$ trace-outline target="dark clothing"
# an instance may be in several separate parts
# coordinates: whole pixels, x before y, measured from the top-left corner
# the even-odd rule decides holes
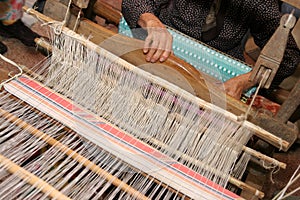
[[[0,54],[3,54],[7,52],[7,48],[6,45],[4,45],[0,40]]]
[[[4,37],[11,38],[15,38],[21,41],[21,42],[27,46],[30,46],[34,47],[36,46],[35,39],[41,37],[36,33],[34,32],[28,27],[23,23],[21,19],[20,19],[15,22],[9,25],[4,25],[0,20],[0,35]]]
[[[206,44],[241,60],[244,60],[243,53],[243,48],[241,44],[242,39],[249,29],[257,45],[262,48],[263,47],[279,25],[281,15],[277,0],[227,0],[226,6],[225,11],[223,18],[223,22],[218,36],[209,41],[205,41]],[[198,40],[202,41],[201,30],[212,4],[213,0],[157,0],[122,0],[122,12],[126,20],[131,28],[138,28],[137,22],[141,14],[146,13],[152,13],[158,17],[163,23],[180,31]],[[292,74],[300,61],[300,52],[296,45],[294,39],[290,36],[287,50],[283,61],[273,82],[276,86],[285,78]]]

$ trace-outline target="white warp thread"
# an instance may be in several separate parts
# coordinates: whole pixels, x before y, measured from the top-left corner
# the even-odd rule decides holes
[[[74,35],[62,34],[53,36],[53,50],[49,68],[50,68],[45,84],[73,100],[98,115],[103,117],[124,130],[149,143],[154,139],[166,145],[161,151],[173,157],[222,186],[227,186],[228,177],[232,172],[236,161],[242,154],[242,146],[246,144],[251,136],[251,132],[238,123],[232,120],[228,120],[223,114],[200,106],[186,99],[179,88],[175,94],[159,82],[154,82],[135,72],[134,68],[125,66],[123,61],[119,63],[120,59],[109,56],[107,52],[98,48],[100,52],[96,52],[94,46],[87,41],[77,40]],[[182,159],[178,152],[193,158],[193,161]],[[92,45],[93,49],[85,48]]]

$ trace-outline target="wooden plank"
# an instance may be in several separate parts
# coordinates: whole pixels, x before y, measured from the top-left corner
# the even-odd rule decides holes
[[[110,22],[114,23],[114,24],[118,25],[120,20],[122,16],[121,12],[115,8],[105,2],[100,0],[101,1],[96,1],[93,7],[93,12],[97,15],[104,18]]]
[[[298,0],[280,0],[287,3],[295,7],[300,9],[300,1]]]

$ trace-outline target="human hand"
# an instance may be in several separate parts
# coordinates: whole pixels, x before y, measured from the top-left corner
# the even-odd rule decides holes
[[[146,39],[145,40],[143,51],[146,55],[146,61],[151,62],[157,62],[159,60],[160,62],[164,62],[170,55],[172,51],[172,43],[173,39],[171,34],[170,34],[166,28],[162,23],[157,17],[150,13],[146,13],[142,15],[141,16],[138,23],[142,27],[147,29],[148,35]]]
[[[236,77],[230,79],[224,83],[225,90],[228,95],[236,99],[240,99],[243,91],[255,85],[255,83],[250,81],[249,80],[251,73],[252,72],[248,72],[248,73],[240,75]]]

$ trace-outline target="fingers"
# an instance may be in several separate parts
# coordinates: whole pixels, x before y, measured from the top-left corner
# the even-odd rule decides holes
[[[147,54],[149,51],[151,47],[152,39],[148,34],[148,36],[145,40],[144,46],[143,50],[144,54]]]
[[[165,48],[164,49],[160,55],[159,60],[160,62],[164,62],[170,55],[172,51],[172,37],[168,39],[165,44]]]
[[[143,51],[146,55],[146,61],[151,62],[158,62],[156,61],[164,62],[170,55],[172,51],[172,37],[170,33],[165,29],[164,29],[150,28],[152,29],[148,29],[148,37],[146,38],[144,47]]]

